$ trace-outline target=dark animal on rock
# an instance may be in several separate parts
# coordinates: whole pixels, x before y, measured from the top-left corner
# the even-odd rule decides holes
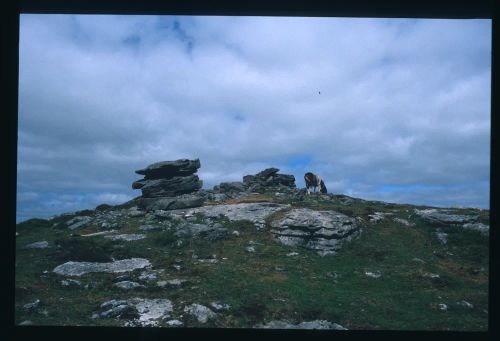
[[[318,187],[320,192],[325,194],[327,193],[327,189],[324,182],[321,177],[310,172],[307,172],[304,176],[307,191],[308,195],[310,193],[309,188],[313,187],[313,189],[315,193]]]

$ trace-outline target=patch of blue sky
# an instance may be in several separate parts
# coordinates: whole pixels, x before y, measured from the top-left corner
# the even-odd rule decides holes
[[[395,193],[399,192],[412,193],[426,191],[432,191],[439,190],[444,188],[443,186],[429,185],[420,184],[398,185],[389,185],[385,184],[387,185],[382,185],[378,186],[377,191],[383,193]]]
[[[312,162],[312,157],[309,155],[297,155],[287,160],[286,163],[287,168],[292,169],[304,169],[308,167]]]

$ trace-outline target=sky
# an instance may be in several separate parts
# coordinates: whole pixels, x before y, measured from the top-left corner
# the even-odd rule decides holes
[[[132,182],[142,178],[134,172],[154,162],[184,158],[201,160],[198,174],[207,190],[224,181],[241,181],[243,176],[271,167],[279,168],[281,173],[294,175],[299,189],[304,187],[303,173],[311,171],[324,179],[329,192],[371,200],[445,207],[472,207],[489,208],[490,148],[491,20],[346,18],[65,15],[21,14],[20,26],[17,200],[16,218],[18,222],[34,217],[43,218],[106,204],[120,204],[140,195],[140,190],[131,189]]]

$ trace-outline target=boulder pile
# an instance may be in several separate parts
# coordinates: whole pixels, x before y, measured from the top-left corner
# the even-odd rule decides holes
[[[154,163],[143,169],[137,170],[136,173],[145,176],[142,180],[135,181],[132,185],[132,189],[141,189],[142,193],[142,197],[138,199],[138,206],[147,210],[168,210],[202,206],[206,196],[201,194],[200,190],[202,186],[202,182],[196,174],[195,174],[200,167],[200,160],[179,159],[174,161],[166,161]]]
[[[271,188],[296,189],[295,178],[293,175],[283,174],[278,174],[279,169],[275,168],[268,168],[254,175],[247,175],[243,177],[243,182],[224,182],[214,187],[214,192],[219,193],[244,192],[253,193],[262,193],[266,191],[266,189]]]

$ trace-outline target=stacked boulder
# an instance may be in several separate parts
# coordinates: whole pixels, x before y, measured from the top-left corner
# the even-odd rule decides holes
[[[148,210],[167,210],[178,209],[202,206],[205,199],[205,197],[200,190],[202,186],[202,182],[196,174],[201,165],[199,159],[191,160],[183,159],[172,161],[166,161],[154,163],[143,169],[137,170],[136,173],[145,176],[142,180],[135,181],[132,185],[132,189],[141,189],[143,195],[137,201],[139,207]]]
[[[260,193],[264,192],[269,188],[277,188],[296,189],[295,178],[293,175],[283,174],[278,174],[279,169],[275,168],[268,168],[254,175],[247,175],[243,177],[243,182],[224,182],[214,187],[214,192],[223,193],[237,192]]]

